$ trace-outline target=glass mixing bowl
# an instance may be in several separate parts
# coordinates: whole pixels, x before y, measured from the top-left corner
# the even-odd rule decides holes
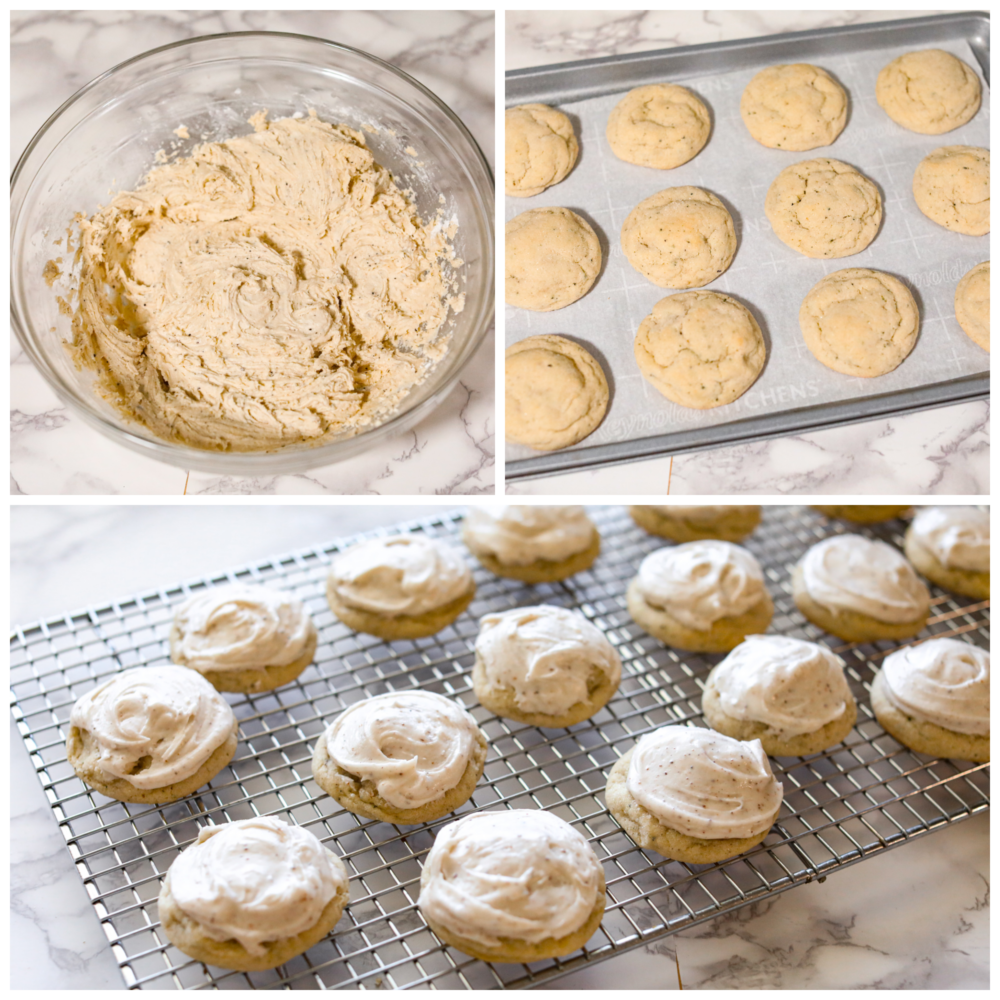
[[[11,176],[11,308],[13,329],[28,354],[61,399],[86,422],[114,440],[148,456],[188,469],[231,474],[257,474],[300,471],[346,458],[413,426],[444,399],[487,331],[494,312],[494,229],[493,180],[481,151],[461,121],[433,93],[401,71],[361,51],[313,37],[271,32],[246,32],[202,37],[157,48],[119,65],[90,83],[59,108],[32,139]],[[229,453],[206,451],[159,439],[139,423],[127,419],[96,393],[94,373],[76,369],[63,343],[71,337],[70,319],[57,300],[63,278],[49,288],[44,274],[47,261],[62,256],[64,272],[72,267],[63,238],[78,211],[90,215],[116,191],[134,189],[154,164],[159,149],[184,155],[200,141],[219,141],[251,131],[247,118],[264,108],[272,119],[308,112],[313,107],[321,119],[361,130],[377,161],[392,172],[400,188],[409,191],[425,223],[440,210],[459,223],[452,245],[465,265],[457,270],[466,302],[462,312],[450,315],[450,348],[425,379],[409,393],[394,416],[376,428],[316,445],[289,446],[275,452]],[[192,138],[179,140],[174,131],[183,124]]]

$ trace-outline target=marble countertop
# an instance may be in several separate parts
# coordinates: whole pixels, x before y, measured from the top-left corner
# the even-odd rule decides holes
[[[978,401],[801,435],[513,483],[507,486],[507,494],[621,495],[626,494],[910,494],[969,495],[989,493],[989,402]],[[505,66],[507,70],[575,60],[823,27],[942,13],[938,11],[582,11],[507,11],[505,29]]]
[[[414,429],[357,457],[299,475],[235,478],[181,470],[132,453],[104,438],[66,409],[11,337],[11,493],[16,494],[120,495],[125,494],[492,494],[495,480],[494,337],[492,329],[445,401]],[[399,12],[303,11],[24,11],[11,14],[11,167],[44,120],[82,85],[118,63],[156,46],[192,37],[226,31],[271,30],[324,36],[360,48],[396,65],[430,88],[458,114],[478,141],[492,166],[495,152],[495,19],[492,11]]]

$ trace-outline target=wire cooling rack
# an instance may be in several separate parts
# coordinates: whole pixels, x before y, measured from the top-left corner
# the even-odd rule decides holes
[[[681,864],[636,847],[604,808],[603,791],[609,769],[640,735],[669,722],[701,723],[700,698],[704,679],[719,657],[673,651],[638,629],[625,611],[624,590],[644,555],[665,543],[635,527],[623,507],[592,510],[605,542],[595,566],[562,583],[530,588],[476,567],[477,596],[467,613],[433,638],[389,643],[350,631],[333,617],[322,593],[328,558],[352,539],[18,629],[12,634],[12,713],[129,988],[520,988],[538,985],[745,904],[815,879],[988,808],[988,766],[915,755],[887,735],[873,718],[867,695],[873,672],[897,643],[843,644],[803,620],[790,598],[790,568],[808,546],[833,533],[852,530],[901,545],[905,523],[897,520],[869,528],[850,527],[805,508],[766,508],[764,522],[745,544],[763,564],[776,609],[771,631],[823,642],[842,655],[859,707],[858,725],[844,743],[818,756],[773,760],[786,792],[778,820],[763,844],[734,860],[709,866]],[[482,781],[460,813],[486,808],[546,808],[573,824],[589,838],[605,869],[609,903],[600,929],[581,952],[531,964],[484,964],[438,942],[415,907],[422,861],[444,821],[404,828],[354,817],[322,792],[310,777],[311,746],[330,719],[350,703],[387,691],[421,688],[456,698],[474,714],[492,744]],[[233,762],[198,794],[163,807],[114,802],[87,788],[67,763],[64,744],[72,702],[107,676],[129,667],[167,663],[172,607],[192,592],[231,581],[275,583],[305,601],[321,634],[315,661],[294,683],[256,696],[227,695],[240,722],[240,744]],[[196,963],[168,944],[158,921],[156,902],[162,876],[203,825],[271,814],[308,828],[344,860],[351,877],[350,901],[333,935],[273,972],[240,974]],[[479,615],[531,603],[551,603],[577,608],[605,632],[623,656],[623,679],[616,697],[591,720],[562,730],[543,730],[496,718],[477,704],[469,682]],[[922,636],[957,636],[988,648],[988,602],[972,602],[933,588],[932,615]],[[454,538],[461,515],[448,513],[393,529]]]

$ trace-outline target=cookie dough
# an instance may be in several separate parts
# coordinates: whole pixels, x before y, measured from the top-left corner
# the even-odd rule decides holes
[[[547,188],[562,181],[572,169],[577,159],[579,148],[572,124],[565,114],[547,105],[538,103],[518,106],[507,110],[505,114],[505,191],[507,195],[522,197],[537,195]]]
[[[421,223],[412,204],[366,147],[361,133],[311,117],[266,121],[264,111],[251,118],[255,133],[195,148],[191,155],[154,169],[135,191],[123,192],[81,224],[81,274],[71,350],[77,364],[97,370],[100,393],[160,438],[217,451],[271,451],[290,444],[318,442],[383,422],[448,347],[442,330],[450,309],[444,265],[451,251],[440,228]]]
[[[892,371],[908,356],[916,342],[919,325],[919,313],[912,294],[898,279],[883,272],[860,268],[847,268],[828,275],[813,286],[802,303],[799,314],[800,327],[806,344],[817,359],[832,370],[851,376],[874,377]]]
[[[686,88],[670,84],[650,84],[633,89],[615,106],[609,117],[606,134],[610,147],[617,157],[629,163],[661,169],[675,168],[692,159],[706,145],[711,129],[711,120],[705,104]]]
[[[705,409],[731,403],[745,392],[759,376],[765,361],[765,345],[759,326],[752,315],[741,303],[727,295],[712,291],[691,291],[673,295],[660,300],[641,324],[633,346],[636,360],[642,376],[672,402],[691,408]]]
[[[874,183],[850,165],[832,159],[820,158],[798,162],[782,170],[769,188],[765,201],[765,211],[775,233],[787,246],[810,258],[839,258],[859,253],[869,245],[878,232],[882,217],[881,197]]]
[[[918,166],[913,178],[913,192],[918,208],[931,220],[950,230],[967,235],[980,236],[990,232],[990,151],[984,148],[965,146],[952,146],[935,149]]]
[[[547,452],[577,443],[595,430],[605,415],[609,399],[608,383],[600,365],[589,352],[569,339],[556,335],[538,335],[521,341],[508,348],[505,355],[505,425],[506,439]]]
[[[595,282],[601,267],[601,249],[597,235],[585,220],[567,208],[550,207],[529,210],[515,217],[505,226],[505,299],[508,304],[533,311],[552,311],[569,305],[585,295]]]
[[[977,265],[964,275],[956,289],[954,304],[956,318],[963,331],[979,346],[988,352],[990,351],[990,262],[986,261]]]
[[[714,280],[730,266],[736,251],[736,234],[730,213],[716,196],[698,187],[682,186],[663,190],[642,201],[627,217],[621,231],[621,244],[630,264],[641,274],[660,287],[681,289],[702,286]]]
[[[843,88],[825,70],[809,64],[799,63],[767,67],[756,75],[745,88],[740,103],[741,116],[752,137],[766,147],[797,151],[804,151],[833,143],[845,126],[847,114],[847,95]]]
[[[981,92],[978,76],[967,64],[948,52],[938,49],[929,49],[904,54],[891,62],[880,71],[876,85],[876,97],[879,104],[896,123],[914,132],[931,135],[946,133],[968,122],[980,108]]]

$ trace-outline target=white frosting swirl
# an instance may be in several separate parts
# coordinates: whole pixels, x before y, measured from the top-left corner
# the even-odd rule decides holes
[[[781,736],[789,737],[814,732],[843,715],[852,698],[840,658],[818,644],[788,637],[751,635],[735,648],[712,671],[708,679],[718,692],[722,709],[733,718],[764,723]]]
[[[344,865],[331,856],[311,832],[270,817],[259,817],[201,829],[197,842],[182,852],[169,869],[171,895],[181,910],[200,924],[203,934],[217,941],[235,940],[254,956],[265,953],[265,943],[293,937],[316,925],[329,901],[348,884]]]
[[[906,715],[955,732],[983,736],[990,735],[990,653],[981,648],[953,638],[938,638],[898,650],[886,657],[882,666],[883,688],[887,700]]]
[[[971,507],[927,507],[918,511],[909,529],[922,546],[931,552],[938,561],[947,567],[978,572],[990,572],[990,521],[988,512]]]
[[[652,505],[653,509],[666,517],[684,520],[696,525],[711,526],[731,514],[757,512],[761,509],[758,505],[705,505],[695,506],[673,505]]]
[[[601,877],[600,864],[585,837],[563,820],[543,810],[511,810],[470,814],[440,830],[427,857],[418,905],[425,916],[455,933],[486,946],[497,946],[504,937],[535,943],[573,933],[584,924],[597,903]]]
[[[905,557],[889,544],[852,534],[832,536],[812,546],[801,560],[804,587],[813,600],[835,613],[845,611],[859,612],[877,620],[892,623],[912,622],[926,615],[929,608],[929,592]]]
[[[557,561],[568,558],[587,549],[593,540],[594,526],[582,506],[538,506],[513,505],[496,508],[482,507],[468,507],[462,532],[472,547],[494,556],[502,563],[517,566],[528,565],[539,559]]]
[[[416,808],[441,797],[458,783],[465,771],[477,745],[478,727],[471,715],[450,699],[432,692],[414,691],[399,694],[391,693],[369,698],[346,709],[326,731],[323,737],[330,757],[338,766],[358,778],[371,780],[386,803],[400,809]]]
[[[551,715],[560,715],[572,706],[588,698],[588,680],[595,666],[615,685],[621,680],[621,661],[617,652],[601,631],[578,612],[551,605],[541,605],[485,615],[481,620],[476,649],[487,677],[490,681],[513,689],[515,703],[519,709]]]
[[[762,568],[752,554],[744,548],[728,542],[715,540],[702,540],[659,549],[651,553],[643,560],[638,573],[638,589],[647,603],[662,609],[684,625],[695,630],[706,631],[719,619],[743,614],[760,602],[766,594]]]
[[[772,773],[768,759],[759,740],[740,741],[710,730],[677,725],[668,725],[641,738],[634,748],[626,779],[626,787],[635,800],[665,825],[693,837],[706,840],[753,837],[770,828],[783,796],[782,784]]]
[[[447,544],[421,535],[408,534],[364,541],[335,556],[329,572],[330,585],[340,600],[352,607],[389,616],[416,616],[456,601],[472,587],[471,571],[459,552]]]
[[[156,789],[171,785],[194,774],[235,729],[237,722],[230,706],[209,682],[197,673],[179,665],[130,669],[117,675],[78,699],[71,712],[71,724],[91,734],[99,749],[99,766],[110,775],[124,779],[138,789]]]

